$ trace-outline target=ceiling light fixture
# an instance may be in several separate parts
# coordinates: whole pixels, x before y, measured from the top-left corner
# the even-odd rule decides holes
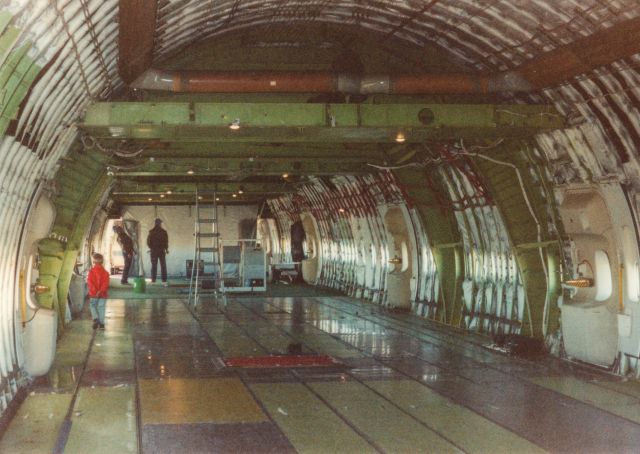
[[[148,198],[148,201],[152,201],[153,199],[152,198]]]
[[[187,170],[187,174],[192,175],[194,174],[194,170],[190,168],[190,169]]]
[[[282,175],[282,179],[283,178],[285,179],[289,177],[289,174],[287,173],[283,173]]]
[[[238,194],[243,194],[244,192],[243,186],[240,186],[238,190]]]
[[[233,130],[237,130],[240,129],[240,122],[239,118],[237,118],[233,120],[233,121],[229,126],[229,128]]]
[[[403,132],[399,132],[396,134],[395,141],[398,143],[404,143],[406,140],[405,134]]]
[[[160,198],[165,198],[165,194],[160,194]]]
[[[233,194],[232,195],[233,198],[237,198],[237,194],[235,193]]]
[[[108,128],[109,134],[113,137],[120,137],[124,136],[125,132],[125,128],[120,126],[111,126],[109,127]]]
[[[167,194],[169,195],[173,193],[172,192],[171,190],[167,190],[166,193]]]

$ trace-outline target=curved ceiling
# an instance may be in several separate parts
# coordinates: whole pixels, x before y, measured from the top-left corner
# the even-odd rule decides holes
[[[136,99],[140,94],[128,89],[127,82],[147,69],[176,69],[193,64],[198,49],[209,46],[227,47],[226,61],[241,57],[245,68],[251,69],[251,59],[230,49],[226,38],[253,34],[255,47],[261,47],[260,33],[264,33],[264,43],[292,52],[314,26],[341,31],[345,47],[351,47],[350,39],[361,40],[369,50],[399,49],[404,42],[408,71],[455,71],[482,75],[518,71],[532,79],[535,90],[521,93],[500,92],[498,100],[511,103],[551,103],[569,122],[566,127],[536,134],[536,150],[526,150],[546,164],[554,183],[611,179],[630,184],[632,197],[637,197],[640,186],[640,40],[640,3],[636,0],[410,0],[369,1],[181,0],[0,0],[0,160],[0,204],[5,222],[0,222],[0,237],[6,247],[0,250],[2,306],[11,311],[17,278],[9,272],[20,246],[21,224],[13,220],[24,220],[39,188],[58,172],[58,203],[62,214],[56,222],[76,253],[93,210],[113,187],[106,156],[80,138],[78,125],[89,107],[99,101]],[[332,167],[326,171],[332,175],[349,160],[333,149]],[[380,149],[350,149],[352,159],[368,159]],[[401,58],[384,65],[382,57],[374,69],[401,69]],[[197,143],[189,153],[208,168],[207,158],[198,155]],[[521,243],[531,243],[531,225],[525,225]],[[255,181],[254,192],[266,193],[265,181]],[[501,158],[503,165],[516,158],[505,149]],[[528,117],[532,116],[514,108],[507,117]],[[297,69],[311,68],[316,61],[302,61]],[[448,237],[449,224],[442,222],[442,238]],[[278,149],[284,162],[291,150]],[[472,102],[473,98],[455,98],[456,102]],[[243,148],[227,149],[228,153],[241,153]],[[395,150],[400,160],[412,158]],[[285,67],[275,61],[271,71]],[[540,110],[534,116],[549,116],[548,112]],[[188,107],[183,110],[188,119],[192,113]],[[276,168],[271,176],[277,177],[282,169]],[[125,150],[130,159],[137,151]],[[450,291],[455,290],[455,279],[451,279]],[[331,144],[324,144],[323,154]]]
[[[515,67],[543,52],[548,51],[640,14],[640,5],[634,1],[552,1],[530,0],[510,1],[506,0],[472,1],[440,0],[410,1],[340,1],[322,0],[300,1],[242,1],[234,0],[217,2],[161,1],[158,5],[154,52],[155,60],[159,59],[195,41],[220,34],[232,29],[247,28],[262,24],[302,24],[312,22],[338,23],[372,30],[384,34],[386,39],[392,36],[420,45],[437,45],[475,70],[503,70]]]
[[[160,65],[196,42],[220,36],[233,30],[251,30],[260,25],[288,24],[294,38],[296,29],[316,22],[337,24],[376,32],[381,42],[393,37],[420,46],[437,47],[468,71],[501,71],[515,68],[543,54],[640,16],[640,4],[636,1],[503,0],[483,1],[432,0],[418,1],[259,1],[241,0],[219,1],[165,1],[157,1],[157,15],[153,24],[152,61]],[[117,68],[119,5],[133,5],[146,16],[156,2],[152,0],[133,2],[75,0],[37,1],[15,0],[4,3],[2,59],[3,63],[4,90],[14,101],[5,105],[3,118],[18,118],[5,126],[8,134],[30,148],[52,168],[69,147],[75,136],[74,121],[90,101],[108,99],[124,85]],[[561,167],[565,160],[587,166],[592,174],[603,176],[621,171],[628,177],[637,174],[636,149],[640,148],[640,100],[638,67],[640,55],[629,55],[614,62],[525,98],[554,103],[561,112],[574,120],[574,127],[539,137],[540,148]],[[559,168],[552,171],[559,175],[572,174],[568,169]]]

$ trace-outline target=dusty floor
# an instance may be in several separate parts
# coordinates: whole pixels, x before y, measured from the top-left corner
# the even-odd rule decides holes
[[[93,333],[90,319],[74,320],[59,345],[55,365],[47,377],[38,380],[0,442],[0,452],[126,453],[265,452],[475,452],[636,452],[640,443],[640,384],[572,367],[549,358],[533,361],[507,357],[484,348],[485,338],[455,332],[410,315],[385,312],[367,303],[308,288],[282,288],[267,295],[230,296],[225,307],[211,299],[194,311],[187,306],[183,289],[152,287],[144,294],[132,294],[130,290],[115,289],[108,303],[106,330]],[[70,406],[77,381],[81,382],[71,411]],[[70,409],[71,425],[63,420]]]

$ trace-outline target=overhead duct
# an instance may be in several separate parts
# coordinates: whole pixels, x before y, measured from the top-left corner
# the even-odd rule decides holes
[[[152,69],[147,70],[132,83],[133,88],[182,92],[257,93],[302,93],[387,94],[480,94],[506,92],[526,92],[554,86],[600,67],[631,56],[640,52],[640,16],[599,31],[561,47],[556,48],[522,64],[516,69],[491,75],[474,75],[457,73],[443,74],[399,75],[373,75],[361,77],[353,74],[325,72],[229,72],[183,71],[164,72]]]
[[[507,91],[530,91],[531,85],[516,73],[502,73],[492,76],[478,76],[463,74],[379,75],[360,76],[349,74],[339,74],[328,72],[222,72],[200,71],[161,71],[152,69],[147,71],[132,84],[131,88],[140,89],[182,92],[241,93],[333,93],[358,94],[482,94]]]

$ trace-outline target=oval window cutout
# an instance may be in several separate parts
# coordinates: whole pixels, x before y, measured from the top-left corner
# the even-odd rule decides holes
[[[612,294],[612,279],[611,268],[607,253],[603,250],[596,250],[594,255],[595,257],[595,280],[596,292],[595,301],[603,301],[609,298]]]

